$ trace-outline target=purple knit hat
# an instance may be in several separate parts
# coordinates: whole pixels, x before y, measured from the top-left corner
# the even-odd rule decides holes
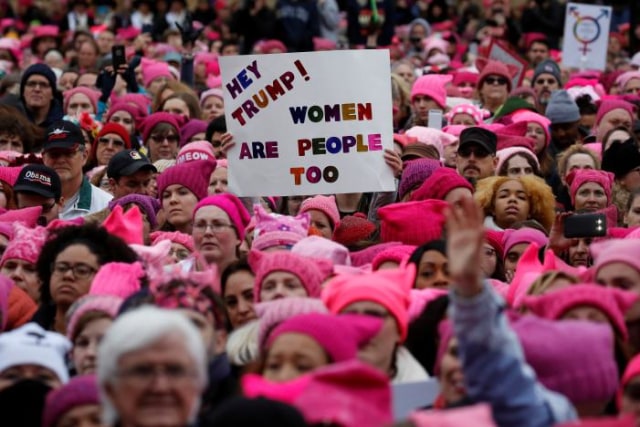
[[[354,315],[343,315],[339,316],[327,314],[311,313],[296,316],[288,319],[278,325],[268,337],[266,347],[269,348],[279,336],[289,333],[295,333],[309,336],[325,350],[333,363],[356,359],[359,348],[365,345],[381,330],[382,320],[368,316]],[[337,335],[336,331],[341,331]]]
[[[133,203],[139,207],[146,216],[152,229],[155,229],[158,225],[156,216],[160,208],[160,204],[157,199],[155,199],[149,196],[138,194],[130,194],[120,198],[111,200],[108,205],[109,210],[113,210],[115,206],[120,205],[124,210],[125,205]]]
[[[189,143],[189,140],[194,136],[199,133],[205,133],[208,125],[208,123],[202,120],[196,119],[192,119],[182,126],[180,133],[180,147],[182,147]]]
[[[67,313],[67,338],[72,341],[79,331],[75,331],[78,323],[86,313],[93,312],[100,312],[106,314],[111,318],[115,318],[123,301],[121,297],[110,295],[85,295],[72,304]]]
[[[255,275],[254,298],[256,302],[260,302],[260,295],[264,279],[273,272],[282,271],[296,275],[306,290],[309,297],[319,297],[323,280],[328,277],[332,270],[332,262],[322,259],[314,259],[302,256],[285,251],[265,252],[255,251],[251,251],[249,255],[249,263]]]
[[[277,216],[273,214],[269,214],[261,205],[254,205],[254,211],[256,222],[254,233],[254,238],[251,249],[262,250],[277,246],[291,246],[303,239],[308,235],[310,224],[310,218],[308,214],[303,213],[295,217],[284,215]]]
[[[87,405],[94,405],[98,406],[100,404],[97,380],[95,375],[86,375],[73,378],[68,383],[57,389],[50,392],[47,396],[43,414],[43,427],[55,427],[60,419],[69,411],[76,407]]]
[[[438,160],[425,158],[421,159],[412,160],[406,163],[403,170],[398,190],[399,199],[401,199],[411,190],[419,187],[424,181],[430,177],[432,173],[443,166]]]
[[[160,200],[165,189],[172,185],[182,185],[188,189],[200,200],[204,199],[208,193],[209,179],[215,167],[215,163],[207,161],[194,161],[192,162],[177,164],[168,168],[157,177],[158,196]]]
[[[229,217],[240,239],[244,241],[246,228],[249,224],[251,218],[247,210],[240,199],[236,196],[228,193],[205,197],[195,207],[193,215],[195,216],[198,210],[206,206],[214,206],[223,210]],[[194,163],[184,165],[188,167]]]
[[[0,261],[0,266],[3,266],[6,261],[10,259],[17,259],[29,262],[35,264],[39,256],[48,234],[46,228],[42,227],[28,228],[19,223],[13,223],[13,237],[9,242],[3,255]]]

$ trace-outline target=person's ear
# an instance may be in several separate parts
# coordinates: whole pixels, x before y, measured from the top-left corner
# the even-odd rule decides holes
[[[114,178],[108,178],[109,189],[111,193],[114,193],[117,182]]]

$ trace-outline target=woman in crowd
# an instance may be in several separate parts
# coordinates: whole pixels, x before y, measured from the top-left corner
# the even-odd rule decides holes
[[[325,196],[319,195],[303,201],[300,207],[299,213],[308,212],[311,218],[311,225],[321,233],[322,237],[329,239],[331,239],[334,231],[340,220],[340,216],[334,196]]]
[[[47,231],[44,227],[27,228],[16,222],[13,226],[13,234],[11,240],[8,244],[0,260],[0,273],[10,278],[18,287],[26,292],[36,303],[40,303],[40,289],[41,285],[36,266],[37,261],[43,246],[47,237]]]
[[[419,247],[412,253],[408,262],[416,266],[416,278],[414,288],[418,289],[433,288],[445,289],[449,287],[450,281],[448,270],[448,262],[445,242],[442,240],[435,240]]]
[[[612,201],[612,189],[614,182],[614,175],[608,172],[599,170],[574,170],[567,177],[572,204],[576,212],[593,212],[602,210],[611,205]]]
[[[48,394],[43,415],[42,427],[62,427],[73,426],[96,427],[104,427],[101,421],[101,411],[97,383],[95,375],[86,375],[73,378],[66,384],[60,388]]]
[[[500,150],[497,152],[498,162],[496,169],[499,176],[506,176],[512,178],[516,178],[525,175],[532,175],[541,176],[540,165],[536,156],[529,149],[522,147],[511,147]]]
[[[93,144],[91,153],[90,160],[96,166],[107,166],[110,160],[114,155],[123,150],[132,148],[130,134],[124,127],[116,123],[106,123],[97,135]]]
[[[203,92],[200,96],[201,119],[205,121],[209,122],[218,117],[224,115],[224,99],[222,90],[215,88]]]
[[[221,278],[221,293],[232,329],[236,329],[257,318],[254,307],[254,286],[255,276],[249,264],[243,260],[239,260],[230,264],[223,272]]]
[[[173,160],[175,159],[179,150],[180,133],[179,130],[183,121],[180,117],[169,113],[162,112],[158,112],[147,117],[141,125],[142,133],[142,141],[147,150],[147,156],[153,163],[160,159]]]

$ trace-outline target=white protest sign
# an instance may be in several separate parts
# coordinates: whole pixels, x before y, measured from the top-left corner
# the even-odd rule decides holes
[[[605,70],[606,64],[606,55],[608,47],[609,32],[611,16],[611,7],[590,5],[575,3],[567,3],[562,52],[562,64],[568,68],[578,68],[582,70]]]
[[[228,56],[220,57],[227,127],[236,144],[228,153],[230,191],[240,196],[275,196],[387,191],[395,190],[393,173],[383,160],[384,149],[393,146],[391,86],[390,81],[389,53],[385,50],[358,50],[262,55]]]

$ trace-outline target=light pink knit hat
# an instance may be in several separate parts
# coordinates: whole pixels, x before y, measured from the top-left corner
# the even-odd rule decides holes
[[[77,94],[82,94],[86,96],[89,100],[94,110],[94,113],[97,113],[98,109],[97,105],[100,97],[101,93],[95,90],[91,89],[87,87],[75,87],[64,92],[63,95],[64,100],[63,105],[64,111],[66,112],[68,108],[71,97]]]
[[[351,263],[349,250],[344,246],[331,240],[318,236],[309,236],[300,240],[292,247],[291,252],[302,256],[326,259],[334,265],[343,265],[350,266]]]
[[[155,231],[150,234],[151,244],[153,246],[157,245],[161,241],[165,240],[169,240],[172,242],[177,243],[187,248],[190,252],[194,252],[195,248],[192,236],[177,231],[173,232]]]
[[[532,158],[535,164],[538,168],[540,167],[539,162],[536,155],[530,150],[524,147],[515,146],[498,150],[496,153],[496,157],[498,158],[498,162],[496,167],[496,171],[499,171],[503,165],[507,161],[517,154],[525,154]]]
[[[260,295],[264,279],[270,274],[274,272],[281,271],[290,273],[294,275],[299,279],[306,290],[309,297],[319,297],[323,280],[328,277],[332,270],[331,262],[323,259],[313,259],[295,254],[285,251],[279,251],[267,253],[258,251],[251,251],[248,259],[255,276],[254,296],[255,302],[260,302]]]
[[[163,77],[172,80],[174,77],[169,67],[166,63],[156,63],[143,68],[142,72],[143,76],[143,84],[147,89],[153,81],[158,78]]]
[[[256,223],[254,231],[254,239],[252,245],[252,249],[259,250],[264,250],[272,247],[281,246],[292,246],[307,236],[310,225],[310,216],[306,213],[302,213],[295,217],[284,215],[269,214],[261,205],[254,205],[254,212]]]
[[[140,290],[141,286],[140,280],[146,275],[140,262],[136,262],[132,264],[116,262],[112,262],[103,265],[96,274],[92,282],[89,295],[111,295],[123,298],[126,298]]]
[[[466,114],[472,117],[475,122],[475,125],[479,125],[483,123],[485,119],[489,117],[490,113],[486,110],[480,108],[472,104],[461,104],[456,106],[455,106],[444,116],[449,124],[451,123],[454,117],[459,114]]]
[[[386,249],[381,252],[374,257],[372,263],[372,270],[374,271],[378,270],[380,266],[386,262],[397,262],[400,266],[404,262],[408,260],[411,255],[415,250],[418,246],[410,245],[397,245]]]
[[[3,266],[6,261],[12,259],[16,259],[26,261],[35,264],[45,243],[48,233],[47,229],[43,227],[28,228],[19,223],[13,223],[13,237],[8,244],[5,251],[0,260],[0,266]]]
[[[443,147],[453,144],[457,138],[440,130],[421,126],[414,126],[406,131],[405,135],[416,138],[417,142],[432,146],[436,148],[441,159],[443,156]]]
[[[329,196],[317,195],[317,196],[303,200],[299,213],[303,213],[312,210],[317,210],[325,214],[333,224],[333,229],[337,228],[340,221],[340,216],[334,196]]]
[[[76,328],[78,323],[87,312],[99,312],[107,314],[111,319],[115,318],[123,301],[121,297],[110,295],[85,295],[72,304],[67,314],[67,323],[66,334],[69,340],[72,340],[76,334]]]
[[[194,141],[186,144],[180,149],[176,158],[176,164],[180,164],[195,161],[206,161],[216,164],[216,159],[214,154],[212,145],[207,141],[202,140],[198,141]]]

